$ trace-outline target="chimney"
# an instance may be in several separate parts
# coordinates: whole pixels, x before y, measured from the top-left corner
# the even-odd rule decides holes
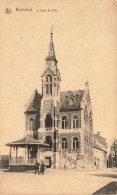
[[[100,132],[96,132],[98,133],[96,134],[100,136]]]

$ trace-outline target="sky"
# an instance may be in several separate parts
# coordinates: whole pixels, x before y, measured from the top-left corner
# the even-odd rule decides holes
[[[107,141],[110,145],[114,138],[117,137],[117,124],[116,126],[117,106],[116,98],[117,90],[116,84],[117,72],[117,54],[116,56],[117,46],[116,42],[117,40],[117,5],[116,1],[102,0],[104,1],[92,0],[79,0],[67,1],[63,0],[53,1],[34,1],[25,1],[5,2],[0,2],[1,8],[0,24],[3,28],[0,28],[0,101],[1,108],[0,115],[0,154],[4,154],[9,152],[9,148],[4,145],[7,143],[22,138],[25,134],[25,117],[24,112],[31,96],[34,90],[37,89],[41,94],[41,74],[43,71],[45,63],[45,59],[48,53],[50,37],[50,31],[51,25],[54,26],[54,35],[53,35],[55,51],[59,69],[61,74],[61,91],[84,89],[85,83],[88,78],[90,92],[92,103],[93,114],[94,132],[100,131],[102,136],[107,139]],[[16,11],[16,8],[32,8],[32,11]],[[7,7],[12,8],[12,13],[8,15],[4,12]]]

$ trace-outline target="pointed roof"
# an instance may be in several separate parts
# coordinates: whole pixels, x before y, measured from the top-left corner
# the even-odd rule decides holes
[[[13,142],[7,143],[6,146],[19,146],[20,147],[28,145],[37,145],[45,147],[43,146],[50,146],[48,144],[41,141],[40,141],[28,136],[27,136],[23,138],[15,141]]]
[[[47,61],[48,60],[52,60],[53,58],[56,62],[57,60],[56,59],[54,47],[53,40],[53,32],[49,33],[51,34],[51,37],[49,47],[48,55],[45,60]]]
[[[34,91],[30,99],[26,109],[25,113],[28,112],[37,112],[39,109],[41,105],[41,98],[42,98],[41,94],[38,93],[37,89],[35,90]]]

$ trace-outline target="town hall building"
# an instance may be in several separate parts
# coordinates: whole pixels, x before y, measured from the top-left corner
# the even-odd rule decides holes
[[[92,168],[94,165],[94,161],[93,152],[94,148],[93,127],[93,116],[91,104],[91,100],[89,90],[89,86],[88,81],[86,82],[83,90],[69,91],[60,92],[61,78],[58,62],[56,58],[53,41],[53,33],[51,32],[48,56],[45,59],[45,66],[42,73],[41,77],[42,83],[42,91],[41,95],[36,89],[33,93],[30,103],[29,103],[25,112],[26,120],[26,128],[25,132],[26,136],[22,139],[7,144],[5,145],[10,146],[10,156],[11,156],[9,164],[11,169],[14,170],[18,167],[22,168],[24,170],[30,167],[35,165],[36,161],[40,162],[43,161],[46,166],[52,168],[63,168],[65,164],[67,168],[81,168],[88,167]],[[22,158],[18,156],[18,151],[21,147],[24,150]],[[15,153],[15,156],[12,155]]]

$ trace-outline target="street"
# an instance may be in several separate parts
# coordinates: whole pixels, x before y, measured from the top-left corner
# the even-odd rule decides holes
[[[40,194],[70,194],[70,195],[75,194],[81,194],[79,195],[86,194],[91,194],[95,192],[104,186],[105,186],[111,182],[117,182],[117,169],[94,170],[65,170],[46,169],[45,174],[43,175],[35,175],[32,171],[24,173],[6,172],[1,170],[0,173],[0,194],[7,194],[14,195],[19,194],[17,195],[23,194],[27,195]]]

